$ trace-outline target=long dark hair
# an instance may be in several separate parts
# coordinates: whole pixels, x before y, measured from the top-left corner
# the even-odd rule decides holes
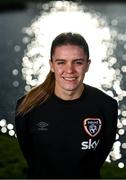
[[[24,114],[28,112],[33,108],[39,104],[44,102],[51,96],[54,91],[55,85],[55,76],[53,72],[51,71],[50,71],[47,76],[44,82],[38,86],[34,88],[29,92],[27,93],[19,106],[17,111],[17,115],[20,114]],[[82,48],[87,57],[88,60],[89,58],[89,48],[87,43],[85,39],[80,34],[76,33],[66,32],[68,33],[62,33],[57,36],[53,41],[51,47],[50,58],[52,62],[53,58],[53,55],[55,51],[56,47],[69,44],[72,45],[76,45]]]

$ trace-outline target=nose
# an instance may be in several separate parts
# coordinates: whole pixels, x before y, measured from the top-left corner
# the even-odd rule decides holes
[[[71,64],[67,64],[66,67],[66,72],[69,73],[73,73],[74,71],[74,65],[70,63]]]

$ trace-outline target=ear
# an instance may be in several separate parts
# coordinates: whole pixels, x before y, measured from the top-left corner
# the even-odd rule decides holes
[[[49,60],[50,69],[53,73],[54,71],[53,64],[51,60]]]
[[[87,64],[87,68],[86,72],[88,72],[91,62],[91,60],[89,58]]]

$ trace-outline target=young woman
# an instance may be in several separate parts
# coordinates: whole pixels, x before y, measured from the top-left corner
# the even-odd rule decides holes
[[[85,75],[89,68],[91,62],[89,58],[89,50],[88,45],[84,38],[79,34],[69,32],[67,33],[62,33],[55,38],[52,43],[49,64],[50,62],[50,71],[45,81],[40,85],[32,90],[18,101],[17,106],[15,121],[17,137],[24,156],[28,164],[28,178],[46,179],[45,178],[53,179],[57,178],[61,179],[72,178],[89,178],[91,179],[100,178],[100,170],[111,149],[115,139],[117,122],[117,103],[114,99],[98,89],[83,83]]]

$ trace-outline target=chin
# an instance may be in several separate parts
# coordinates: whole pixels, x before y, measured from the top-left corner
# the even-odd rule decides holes
[[[73,91],[77,89],[79,87],[77,86],[73,85],[75,86],[65,86],[62,88],[68,91]]]

